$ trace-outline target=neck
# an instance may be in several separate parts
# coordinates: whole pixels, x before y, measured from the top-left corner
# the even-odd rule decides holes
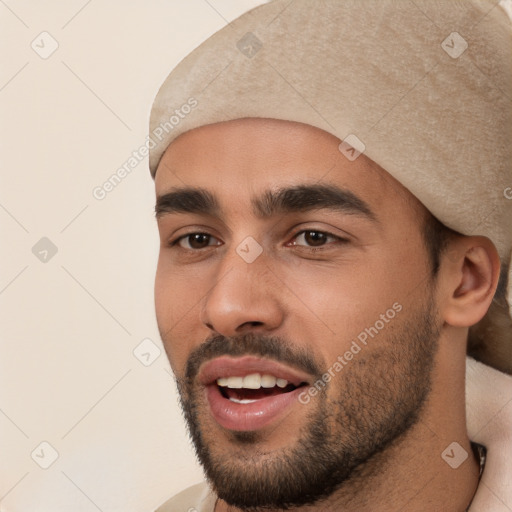
[[[479,478],[479,463],[472,451],[466,429],[465,412],[465,357],[458,365],[438,363],[434,373],[432,390],[416,424],[405,434],[384,450],[357,468],[352,476],[329,499],[313,505],[291,509],[297,512],[340,512],[394,512],[398,511],[419,512],[429,512],[433,510],[466,511],[476,491]],[[219,500],[214,512],[240,512],[234,508]],[[451,361],[441,356],[440,361]],[[271,512],[280,512],[277,508]]]

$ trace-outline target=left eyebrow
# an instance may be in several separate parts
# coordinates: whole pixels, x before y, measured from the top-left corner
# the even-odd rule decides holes
[[[266,191],[260,198],[256,198],[252,201],[254,213],[261,218],[271,217],[276,215],[297,212],[306,212],[319,209],[326,209],[348,214],[361,216],[377,222],[377,217],[367,203],[350,191],[342,189],[333,185],[315,184],[313,185],[302,185],[286,188],[282,188],[272,191]]]
[[[296,212],[306,212],[321,209],[325,209],[363,217],[378,223],[376,216],[367,203],[350,191],[328,184],[307,184],[265,191],[261,196],[252,198],[251,202],[254,214],[261,219]],[[175,213],[194,213],[212,216],[221,217],[222,212],[219,201],[209,191],[200,188],[182,187],[158,197],[155,207],[155,212],[157,219],[165,215]]]

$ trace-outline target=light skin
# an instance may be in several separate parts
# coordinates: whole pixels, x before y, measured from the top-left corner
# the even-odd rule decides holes
[[[295,349],[311,354],[325,373],[364,328],[371,326],[396,302],[404,307],[333,380],[333,384],[305,405],[295,403],[275,422],[255,431],[252,442],[243,442],[212,418],[198,382],[193,381],[200,430],[214,460],[233,463],[243,475],[243,457],[251,456],[256,470],[272,464],[272,458],[293,448],[322,402],[334,408],[348,391],[362,393],[362,388],[350,387],[350,376],[362,376],[361,361],[386,360],[386,354],[400,355],[395,340],[405,340],[430,303],[437,336],[431,343],[432,363],[430,386],[416,422],[381,452],[370,457],[325,501],[292,509],[303,511],[397,511],[466,510],[478,485],[478,463],[472,454],[466,429],[464,396],[467,329],[485,315],[496,289],[499,272],[499,259],[493,244],[485,237],[454,237],[442,258],[438,275],[433,278],[421,228],[428,211],[393,177],[362,155],[352,163],[338,151],[339,140],[323,131],[304,124],[262,119],[244,119],[201,127],[183,134],[170,145],[159,164],[155,180],[157,198],[184,188],[203,188],[217,199],[219,210],[211,213],[173,211],[171,203],[161,202],[157,216],[161,245],[155,285],[155,300],[158,325],[172,369],[178,380],[184,379],[190,355],[213,336],[237,337],[246,334],[283,337]],[[337,187],[362,201],[343,209],[324,208],[305,211],[277,212],[268,217],[256,215],[250,200],[268,191],[300,185],[327,185]],[[440,455],[455,440],[470,456],[456,469],[452,469]],[[264,250],[253,263],[247,263],[235,250],[250,235]],[[218,499],[216,512],[241,510]],[[345,431],[336,423],[331,431],[342,440]],[[207,238],[184,237],[202,232]]]

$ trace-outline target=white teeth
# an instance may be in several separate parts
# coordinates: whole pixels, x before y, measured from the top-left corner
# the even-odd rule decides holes
[[[257,400],[244,399],[240,400],[232,397],[228,399],[234,403],[243,404],[248,404],[256,402]]]
[[[259,389],[261,384],[261,375],[257,373],[253,374],[251,374],[244,377],[243,380],[243,388],[254,389]]]
[[[229,377],[228,380],[227,387],[234,389],[239,389],[243,387],[243,378],[241,377]]]
[[[271,388],[275,386],[277,380],[274,376],[266,374],[261,377],[261,387],[266,388]]]
[[[287,380],[267,374],[252,373],[243,377],[226,377],[218,378],[216,382],[219,386],[234,389],[239,389],[244,388],[249,389],[272,388],[276,385],[281,388],[285,388],[289,383]]]

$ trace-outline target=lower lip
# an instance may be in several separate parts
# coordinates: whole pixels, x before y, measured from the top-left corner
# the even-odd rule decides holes
[[[224,397],[215,383],[206,387],[206,393],[212,415],[217,422],[223,427],[229,430],[238,431],[254,431],[266,427],[290,410],[292,405],[298,401],[299,394],[303,391],[301,387],[289,392],[273,396],[266,397],[249,404],[238,404]]]

